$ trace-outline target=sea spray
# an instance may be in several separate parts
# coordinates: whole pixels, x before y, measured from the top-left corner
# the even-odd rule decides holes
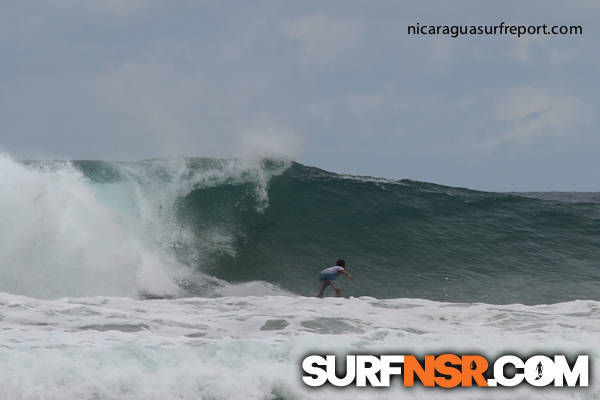
[[[98,199],[88,179],[68,162],[58,167],[55,163],[29,168],[3,155],[0,159],[0,255],[2,262],[0,269],[0,290],[42,297],[54,297],[68,295],[112,295],[135,296],[137,291],[141,289],[164,295],[177,295],[179,287],[173,283],[169,268],[177,265],[153,249],[146,247],[144,242],[119,221],[118,214]]]

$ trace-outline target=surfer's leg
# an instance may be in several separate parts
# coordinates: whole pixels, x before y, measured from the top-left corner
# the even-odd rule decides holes
[[[332,280],[330,281],[329,281],[331,285],[335,290],[336,294],[336,297],[340,297],[342,296],[341,287],[338,281],[336,280]]]
[[[325,289],[328,284],[328,281],[326,280],[320,282],[319,292],[314,296],[319,298],[322,297]]]

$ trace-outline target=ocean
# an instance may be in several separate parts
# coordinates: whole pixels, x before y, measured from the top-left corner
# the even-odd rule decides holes
[[[17,161],[6,155],[0,156],[0,399],[197,399],[466,398],[552,398],[597,399],[600,327],[600,193],[493,193],[420,182],[338,174],[288,160],[178,158],[123,162],[99,161]],[[301,381],[300,361],[305,354],[400,353],[472,352],[493,356],[501,354],[590,354],[592,366],[589,388],[536,390],[525,385],[511,390],[466,388],[453,390],[414,388],[365,389],[307,388]],[[340,277],[344,298],[314,299],[319,271],[343,257],[354,281]]]

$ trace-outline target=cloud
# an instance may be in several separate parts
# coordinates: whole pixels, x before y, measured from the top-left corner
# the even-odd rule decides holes
[[[424,49],[426,50],[425,56],[429,65],[437,69],[447,68],[450,64],[458,60],[475,57],[474,55],[463,51],[467,46],[467,41],[463,40],[445,37],[434,36],[425,38],[427,45]],[[423,46],[424,42],[419,44]]]
[[[530,37],[517,38],[513,39],[514,45],[509,51],[512,58],[522,62],[528,62],[533,59],[536,48],[541,47],[544,40],[547,40],[545,36],[534,36]]]
[[[576,6],[551,0],[552,7],[508,7],[504,4],[474,9],[469,1],[424,3],[386,1],[370,8],[358,1],[283,3],[271,0],[254,4],[243,2],[139,0],[26,0],[6,3],[0,16],[3,27],[0,43],[4,55],[0,84],[1,145],[8,151],[29,157],[37,154],[75,158],[132,159],[169,155],[232,156],[242,153],[296,153],[284,145],[301,137],[304,160],[318,166],[383,176],[410,176],[428,180],[474,186],[504,173],[490,170],[467,179],[472,166],[494,156],[503,161],[513,155],[525,158],[538,157],[546,168],[553,168],[556,153],[564,152],[578,156],[589,154],[598,142],[598,120],[592,111],[598,107],[598,94],[594,86],[598,56],[594,46],[593,23],[598,1],[588,0]],[[585,35],[575,37],[521,38],[490,36],[456,38],[406,35],[408,24],[494,24],[503,19],[508,22],[582,24]],[[592,168],[570,166],[584,181]]]
[[[584,102],[574,95],[546,89],[529,88],[508,89],[498,96],[499,100],[493,105],[493,113],[491,117],[502,127],[499,132],[492,135],[478,144],[490,150],[508,142],[523,145],[532,143],[535,138],[550,137],[561,137],[571,135],[587,117],[587,108]]]
[[[158,51],[144,57],[125,62],[115,67],[107,68],[101,73],[88,78],[84,85],[92,102],[96,114],[103,116],[106,139],[120,144],[120,138],[125,138],[135,146],[126,159],[169,155],[212,156],[252,156],[258,154],[269,156],[294,157],[299,147],[296,140],[285,123],[278,118],[281,113],[264,111],[265,106],[263,97],[268,89],[259,77],[255,79],[241,73],[234,77],[225,70],[218,74],[207,75],[206,70],[212,67],[202,65],[193,56],[188,60],[189,48],[161,45]],[[180,63],[180,57],[186,59],[186,63]]]
[[[188,120],[180,114],[179,104],[177,100],[178,90],[183,83],[177,80],[178,71],[167,63],[154,61],[145,63],[126,62],[117,68],[110,69],[92,79],[88,84],[92,97],[96,100],[99,111],[105,113],[109,118],[114,119],[111,124],[125,136],[133,136],[136,132],[144,137],[146,141],[155,142],[170,154],[178,149],[170,148],[171,143],[177,143],[189,134]]]
[[[240,137],[237,148],[237,154],[245,159],[260,159],[266,157],[280,158],[293,160],[298,156],[300,149],[300,140],[298,136],[288,131],[271,128],[263,128],[244,132]]]
[[[529,36],[518,38],[512,38],[513,46],[509,47],[509,56],[513,59],[523,63],[534,63],[538,62],[549,63],[552,65],[559,65],[568,63],[577,60],[580,55],[582,49],[581,44],[585,39],[576,36],[570,37],[559,37],[553,36],[540,35],[536,36]]]
[[[52,0],[50,1],[37,1],[43,6],[58,7],[72,12],[90,15],[104,14],[119,17],[131,17],[156,8],[163,4],[165,0],[95,0],[91,1],[87,0]]]
[[[415,96],[402,95],[385,90],[380,91],[366,92],[353,92],[339,96],[329,100],[311,104],[308,108],[309,113],[328,122],[334,121],[336,115],[345,117],[366,118],[393,112],[411,107],[420,100]]]
[[[354,49],[357,48],[361,41],[364,29],[361,21],[357,19],[335,19],[328,17],[324,12],[320,11],[314,14],[297,18],[292,21],[283,28],[284,34],[298,43],[300,47],[304,60],[310,63],[326,63],[333,62]]]

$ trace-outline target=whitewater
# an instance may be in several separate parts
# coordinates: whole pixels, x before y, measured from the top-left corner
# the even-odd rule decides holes
[[[491,398],[598,399],[600,312],[598,280],[600,207],[594,195],[563,201],[555,196],[485,193],[418,182],[338,175],[285,160],[164,159],[125,163],[98,161],[16,161],[6,154],[0,157],[0,399],[224,399],[449,398],[468,399]],[[502,354],[590,354],[591,362],[590,388],[536,390],[524,385],[511,390],[470,388],[451,390],[394,387],[387,389],[308,389],[301,381],[300,361],[308,354],[402,353],[422,355],[447,352],[484,354],[491,359]],[[313,299],[318,271],[343,255],[356,281],[341,281],[346,298]],[[342,208],[339,198],[350,199]]]
[[[295,296],[254,296],[140,301],[122,297],[85,297],[43,301],[21,296],[1,294],[2,324],[0,355],[0,395],[6,399],[315,399],[348,398],[449,398],[472,399],[486,398],[595,399],[599,394],[595,384],[600,376],[594,365],[599,359],[597,340],[600,333],[600,302],[582,301],[540,306],[444,303],[415,299],[378,300],[373,298],[318,299]],[[500,354],[589,354],[592,360],[591,387],[574,389],[554,388],[539,390],[524,386],[508,390],[468,388],[450,390],[392,387],[388,389],[306,389],[301,382],[300,362],[306,354],[328,354],[385,353],[435,354],[452,350],[457,353],[468,352],[493,357]]]

